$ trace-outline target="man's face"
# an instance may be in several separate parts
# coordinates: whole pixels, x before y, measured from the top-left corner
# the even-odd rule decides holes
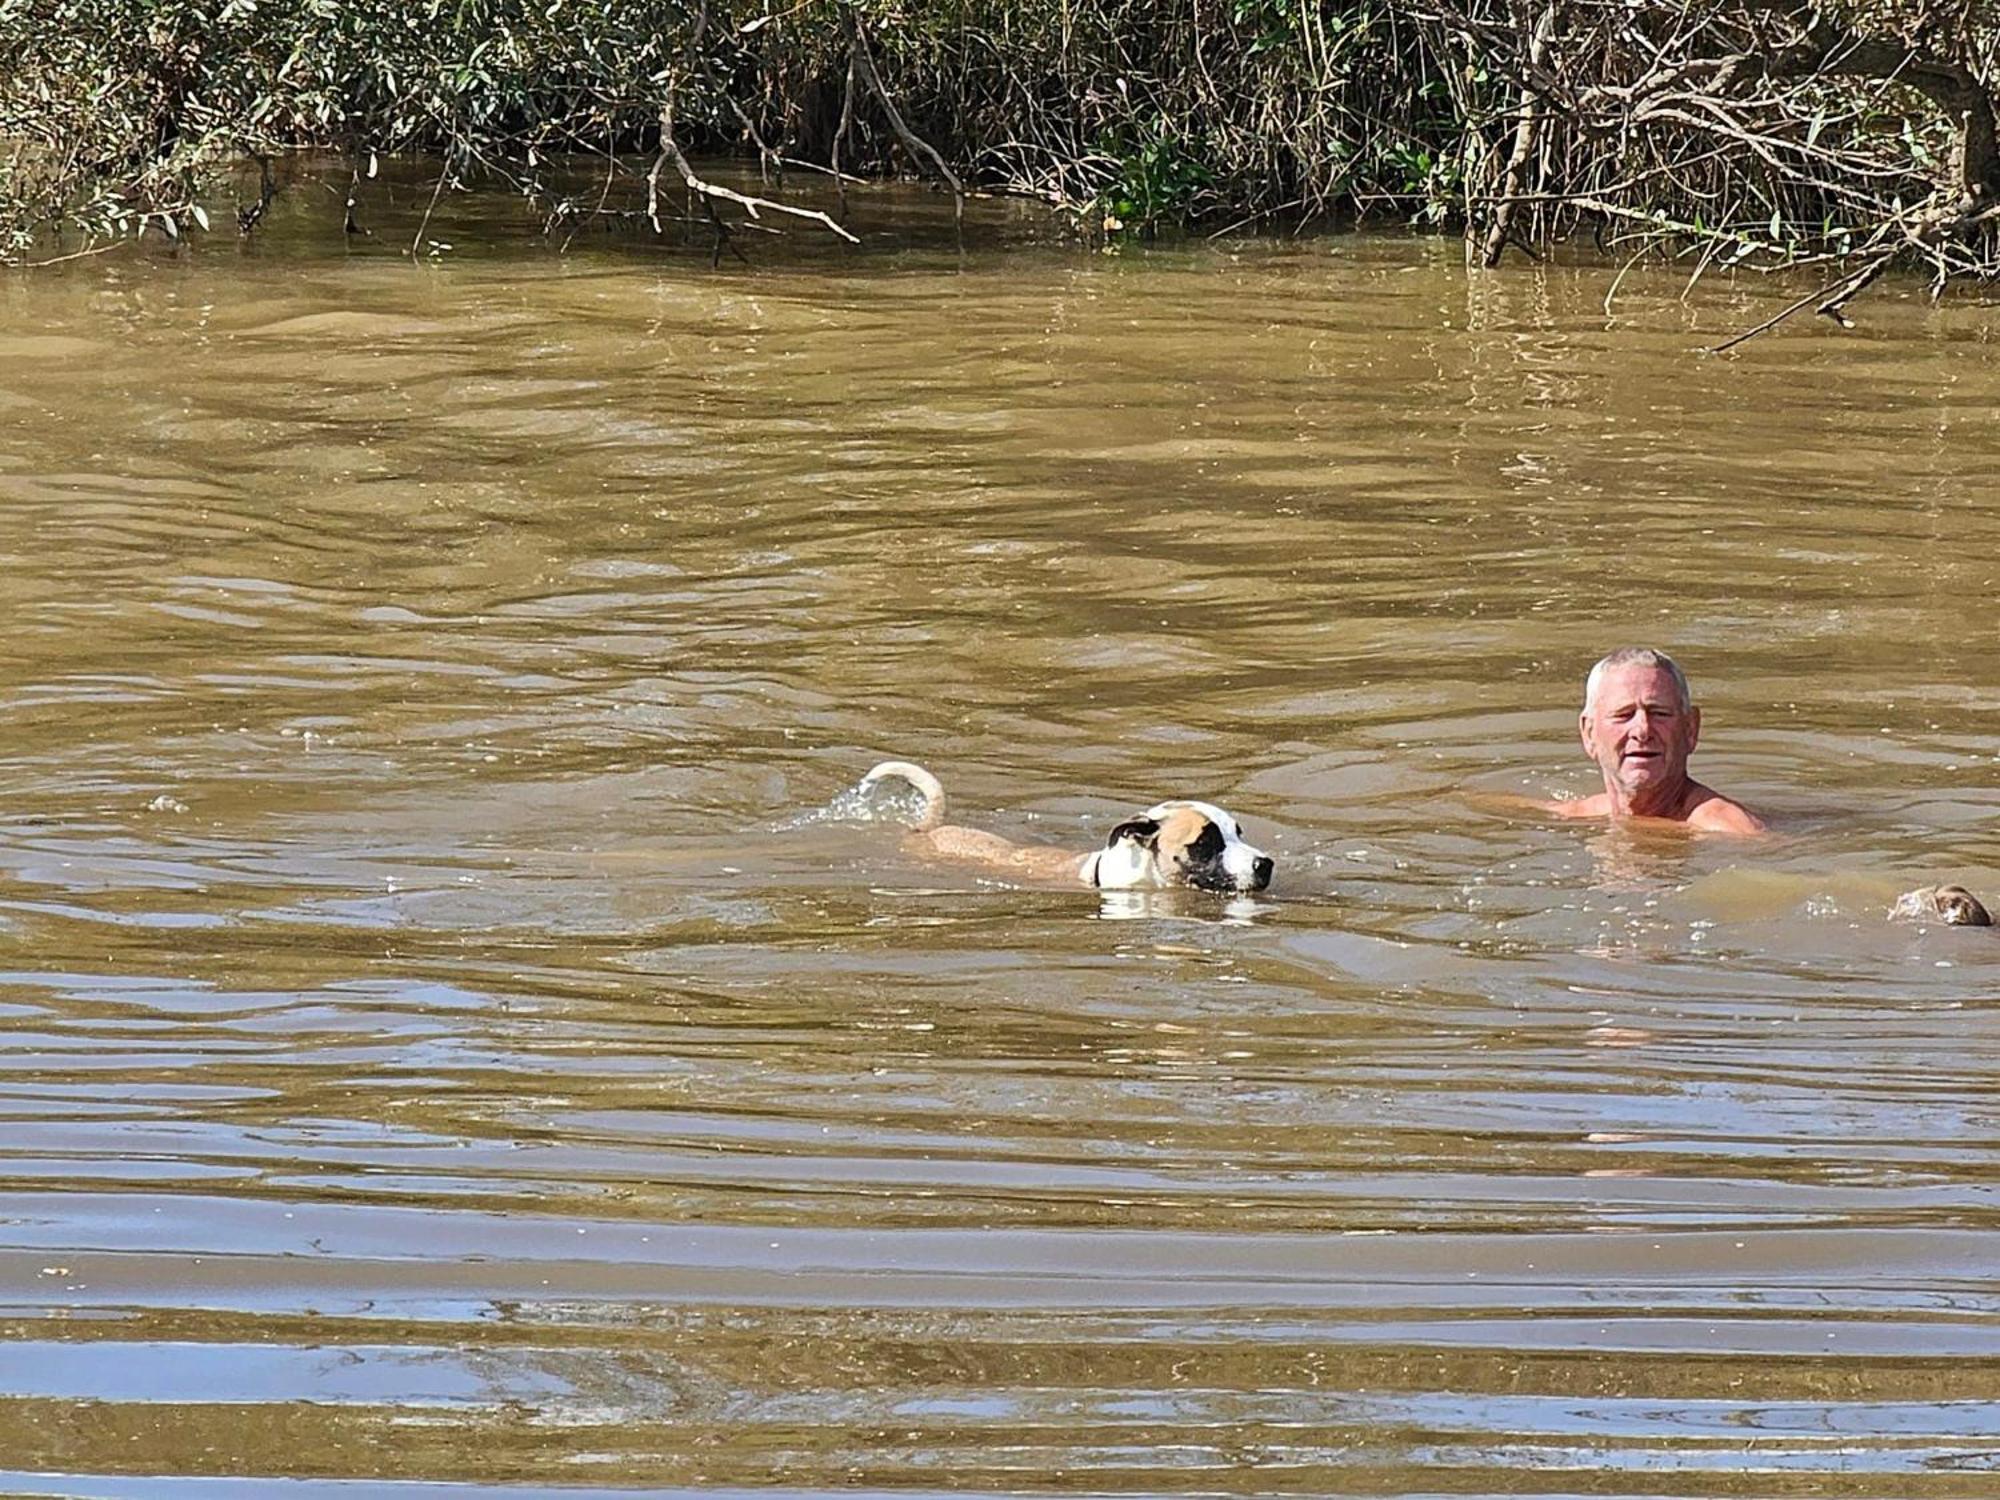
[[[1610,782],[1630,793],[1678,788],[1685,779],[1688,760],[1697,745],[1700,717],[1698,709],[1681,707],[1671,675],[1662,668],[1633,664],[1607,670],[1592,701],[1586,704],[1579,720],[1582,743]]]

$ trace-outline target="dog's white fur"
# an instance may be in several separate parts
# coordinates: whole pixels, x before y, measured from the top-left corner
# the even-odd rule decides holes
[[[894,759],[874,766],[861,781],[863,793],[886,780],[902,780],[917,790],[925,800],[908,840],[919,853],[958,863],[974,864],[1035,881],[1075,883],[1110,889],[1186,887],[1239,891],[1262,891],[1269,883],[1275,862],[1243,839],[1235,817],[1207,802],[1177,799],[1158,803],[1137,818],[1117,825],[1104,848],[1083,855],[1047,846],[1019,845],[986,831],[944,823],[945,793],[937,777],[919,765]]]

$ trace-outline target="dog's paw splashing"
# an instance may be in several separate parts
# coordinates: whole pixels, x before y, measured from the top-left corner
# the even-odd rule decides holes
[[[788,830],[835,822],[890,823],[906,826],[914,826],[926,811],[926,798],[921,790],[899,779],[884,779],[871,783],[863,781],[837,794],[823,806],[794,814],[775,825],[778,830]]]

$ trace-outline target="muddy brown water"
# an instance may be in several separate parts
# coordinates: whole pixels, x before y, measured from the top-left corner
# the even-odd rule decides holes
[[[1987,311],[1891,286],[1857,306],[1855,331],[1800,324],[1716,359],[1698,348],[1778,309],[1799,287],[1634,270],[1607,316],[1602,266],[1464,271],[1454,245],[1371,238],[1084,253],[1003,222],[962,253],[925,233],[922,200],[852,254],[759,243],[750,268],[621,242],[458,244],[418,264],[315,237],[92,262],[0,281],[0,757],[0,1491],[155,1499],[199,1495],[641,1494],[669,1487],[1197,1493],[1990,1496],[2000,1473],[2000,937],[1887,923],[1898,890],[1948,879],[2000,896],[2000,667],[1989,617],[2000,563],[2000,364]],[[1078,847],[1163,795],[1223,802],[1281,863],[1270,895],[1240,902],[1017,889],[913,863],[843,795],[889,753],[938,770],[968,822]],[[1601,648],[1637,640],[1678,652],[1708,713],[1698,770],[1779,822],[1761,844],[1621,834],[1519,814],[1500,799],[1589,789],[1572,730],[1582,671]]]

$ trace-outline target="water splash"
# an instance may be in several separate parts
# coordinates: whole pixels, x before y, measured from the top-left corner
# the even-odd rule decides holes
[[[775,830],[785,831],[834,822],[887,823],[913,827],[924,813],[926,800],[922,792],[900,779],[889,778],[872,784],[860,782],[838,793],[822,806],[792,814],[773,825]]]

